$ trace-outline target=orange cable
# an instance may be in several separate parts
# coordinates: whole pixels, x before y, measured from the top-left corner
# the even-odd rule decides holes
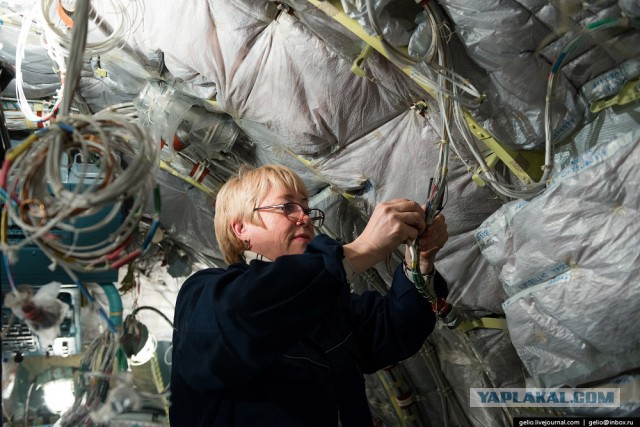
[[[58,0],[57,12],[62,21],[71,29],[73,28],[73,21],[70,16],[69,16],[65,10],[62,5],[61,0]]]

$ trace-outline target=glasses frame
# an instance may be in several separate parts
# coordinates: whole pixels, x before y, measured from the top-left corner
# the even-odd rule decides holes
[[[253,209],[254,213],[256,211],[271,209],[280,209],[287,219],[293,222],[301,222],[305,214],[310,218],[311,224],[318,228],[323,226],[324,221],[325,217],[325,213],[321,210],[316,208],[305,208],[300,204],[296,202],[287,202],[281,204],[257,207]],[[296,205],[301,209],[302,213],[298,219],[293,219],[289,217],[286,212],[286,207],[290,205]],[[317,213],[313,216],[312,213]],[[317,221],[320,224],[316,224]]]

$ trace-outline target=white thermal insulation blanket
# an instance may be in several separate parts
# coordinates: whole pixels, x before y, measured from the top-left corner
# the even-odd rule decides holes
[[[638,211],[640,204],[640,172],[637,167],[640,160],[640,130],[635,130],[586,152],[557,174],[545,193],[529,202],[517,201],[507,204],[482,224],[475,234],[482,252],[497,269],[505,289],[511,296],[503,305],[513,343],[527,369],[537,382],[545,386],[568,384],[573,386],[604,379],[625,371],[640,367],[640,329],[628,326],[637,322],[640,303],[640,225]]]

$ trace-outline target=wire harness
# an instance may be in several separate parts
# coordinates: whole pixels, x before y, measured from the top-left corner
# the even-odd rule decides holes
[[[34,243],[56,263],[77,271],[92,272],[117,268],[132,259],[126,258],[125,250],[132,240],[154,181],[154,172],[158,164],[158,148],[136,125],[115,115],[105,113],[90,117],[78,116],[69,118],[30,136],[19,146],[8,152],[0,176],[0,187],[6,200],[2,214],[2,251],[14,262],[19,249]],[[124,215],[120,225],[99,243],[83,237],[94,235],[120,219]],[[6,230],[9,222],[22,230],[25,235],[23,240],[9,243],[6,238]],[[72,187],[65,183],[63,174],[78,172],[78,182]],[[159,192],[155,192],[156,218],[148,234],[155,233],[159,211]],[[138,254],[149,246],[149,236]],[[71,159],[75,160],[71,168],[64,167]]]

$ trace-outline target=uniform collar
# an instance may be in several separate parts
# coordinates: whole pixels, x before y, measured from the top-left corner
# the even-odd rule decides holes
[[[258,253],[249,250],[245,250],[243,253],[243,257],[246,263],[248,264],[253,260],[257,260],[269,262],[273,262],[270,259]]]

